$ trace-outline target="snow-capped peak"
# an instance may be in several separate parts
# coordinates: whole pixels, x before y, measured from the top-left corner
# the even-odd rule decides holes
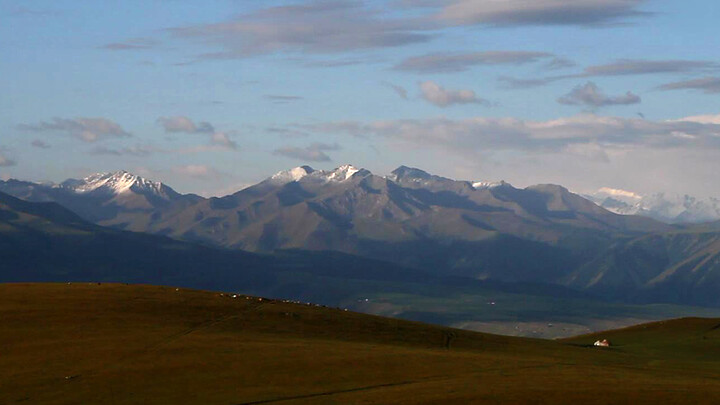
[[[298,181],[304,177],[310,174],[315,172],[315,170],[309,166],[301,166],[288,170],[281,171],[270,177],[271,181],[278,183],[289,183],[294,181]]]
[[[328,173],[327,178],[329,179],[327,180],[343,181],[348,179],[352,177],[356,173],[361,170],[349,164],[345,164]]]
[[[99,173],[88,176],[81,180],[76,180],[72,179],[64,182],[59,186],[79,194],[96,193],[100,192],[104,193],[117,195],[126,193],[131,191],[144,192],[149,192],[158,196],[167,197],[169,189],[161,183],[148,180],[123,170],[111,173]]]
[[[363,169],[359,169],[351,165],[347,164],[332,170],[327,171],[323,170],[315,170],[308,166],[301,166],[289,170],[281,171],[272,176],[269,181],[277,185],[281,185],[297,181],[331,182],[341,182],[352,178],[356,173],[363,172],[370,173]]]
[[[624,190],[605,187],[594,193],[584,196],[611,212],[623,215],[644,215],[667,223],[680,223],[684,222],[695,223],[720,220],[720,200],[713,198],[705,198],[701,199],[687,195],[672,193],[657,193],[644,195]]]
[[[472,183],[472,187],[477,190],[482,189],[487,189],[499,187],[509,184],[502,180],[501,181],[495,182],[490,182],[482,181],[474,182]]]

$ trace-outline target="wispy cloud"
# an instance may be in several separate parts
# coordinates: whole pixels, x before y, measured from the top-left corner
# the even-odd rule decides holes
[[[157,119],[157,123],[163,127],[166,133],[206,134],[209,135],[209,145],[205,145],[197,147],[181,150],[180,153],[187,153],[202,152],[221,149],[237,149],[237,143],[232,141],[228,132],[217,131],[211,123],[204,121],[197,123],[185,116],[174,116],[172,117],[161,117]]]
[[[373,48],[392,47],[428,41],[432,38],[432,34],[416,32],[421,27],[409,20],[383,17],[379,10],[373,9],[359,1],[338,1],[322,0],[298,4],[266,8],[240,15],[229,21],[210,24],[173,28],[169,30],[175,37],[196,40],[202,44],[209,44],[216,49],[200,55],[200,59],[223,59],[242,58],[254,55],[282,51],[291,51],[309,53],[331,53]]]
[[[63,132],[75,137],[85,142],[93,142],[108,138],[128,137],[132,136],[118,124],[111,120],[104,118],[76,118],[70,119],[54,118],[50,121],[45,121],[35,124],[21,124],[17,128],[24,131],[39,132]]]
[[[459,90],[449,90],[432,81],[426,81],[419,84],[423,99],[439,107],[446,107],[457,104],[474,104],[491,105],[488,101],[477,96],[474,91],[465,89]]]
[[[436,17],[449,24],[460,25],[520,26],[525,25],[564,25],[601,26],[626,22],[630,19],[650,15],[650,13],[640,10],[639,6],[643,4],[645,0],[530,0],[447,0],[440,2],[444,5]]]
[[[445,73],[465,71],[475,66],[490,65],[519,65],[537,62],[544,59],[554,58],[553,54],[542,52],[518,51],[487,51],[485,52],[463,53],[434,53],[407,58],[394,67],[395,70],[407,71],[417,73]]]
[[[573,67],[577,66],[577,63],[567,58],[559,57],[555,57],[543,65],[545,69],[552,70],[559,70]]]
[[[662,85],[657,88],[660,90],[683,90],[687,89],[700,91],[706,94],[716,94],[720,93],[720,77],[705,77],[703,78],[674,82]]]
[[[32,141],[31,144],[33,147],[43,149],[48,149],[52,147],[47,143],[46,142],[39,139],[36,139]]]
[[[580,105],[597,108],[602,107],[616,105],[624,105],[637,104],[641,102],[641,98],[637,95],[628,91],[626,94],[618,96],[609,96],[603,93],[594,82],[587,82],[587,84],[575,86],[569,93],[557,99],[558,103],[569,105]]]
[[[151,38],[132,38],[124,41],[109,43],[101,46],[99,48],[113,51],[136,50],[145,50],[155,48],[160,42],[156,40]]]
[[[501,88],[508,89],[524,89],[538,87],[546,85],[559,79],[555,78],[539,78],[525,79],[517,78],[506,76],[501,76],[497,79],[501,84]]]
[[[293,138],[306,137],[310,135],[306,132],[292,128],[282,127],[268,127],[263,130],[269,134],[278,135],[287,138]]]
[[[0,167],[7,167],[14,166],[18,163],[16,161],[4,155],[2,151],[0,151]]]
[[[172,168],[172,172],[180,175],[187,176],[200,179],[216,179],[222,176],[220,172],[213,168],[209,166],[205,165],[183,165],[181,166],[176,166]]]
[[[236,142],[232,141],[227,133],[221,132],[216,132],[211,135],[210,144],[219,146],[223,148],[230,149],[237,149],[237,145]]]
[[[520,79],[506,76],[502,76],[497,80],[504,83],[503,87],[512,89],[536,87],[561,80],[584,78],[662,74],[696,74],[720,71],[720,64],[712,61],[694,60],[656,60],[634,59],[622,59],[610,63],[587,66],[579,73],[541,77],[540,78]],[[690,85],[697,82],[690,81]]]
[[[457,120],[445,118],[378,121],[365,123],[356,121],[306,125],[307,130],[322,133],[357,135],[363,134],[424,147],[440,147],[462,153],[470,153],[490,150],[553,151],[564,150],[572,145],[593,144],[604,146],[615,146],[651,148],[679,148],[720,149],[720,124],[698,122],[694,120],[653,121],[636,118],[609,117],[592,114],[582,114],[546,121],[527,121],[514,118],[491,118],[481,117]]]
[[[390,88],[391,89],[399,96],[404,100],[408,100],[408,91],[403,86],[397,85],[387,82],[382,82],[383,85]]]
[[[720,69],[720,64],[709,61],[685,60],[651,60],[629,59],[622,59],[609,64],[595,65],[586,67],[582,73],[576,76],[586,77],[597,76],[612,76],[635,75],[673,73],[693,73],[711,71],[715,71]]]
[[[273,154],[292,158],[304,161],[313,161],[318,162],[331,161],[331,158],[324,152],[329,151],[336,151],[340,149],[340,145],[336,144],[314,143],[306,147],[297,147],[291,146],[274,149]]]
[[[190,118],[183,116],[175,116],[171,117],[161,117],[156,120],[164,129],[166,133],[213,133],[215,130],[213,126],[208,122],[200,122],[196,125]]]
[[[136,145],[131,147],[115,148],[110,148],[103,146],[98,146],[90,150],[90,154],[97,155],[124,156],[146,157],[154,153],[165,152],[165,150],[149,145]]]
[[[304,97],[295,95],[284,95],[268,94],[263,97],[269,100],[276,104],[285,104],[293,102],[298,101],[304,100]]]

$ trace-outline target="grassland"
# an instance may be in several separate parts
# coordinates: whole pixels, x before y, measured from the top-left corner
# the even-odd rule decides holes
[[[681,319],[559,341],[498,336],[367,315],[336,309],[186,289],[137,285],[75,283],[71,284],[0,284],[0,404],[30,403],[35,404],[227,404],[502,403],[716,403],[720,397],[720,319]],[[614,346],[600,350],[589,345],[600,336],[609,338]]]

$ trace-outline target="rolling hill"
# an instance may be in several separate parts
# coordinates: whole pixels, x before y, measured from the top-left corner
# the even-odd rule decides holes
[[[561,342],[497,336],[347,312],[343,310],[250,297],[165,287],[86,283],[65,284],[0,284],[0,314],[3,320],[0,336],[3,354],[0,358],[0,403],[69,404],[73,403],[156,404],[194,403],[213,404],[336,403],[399,404],[460,403],[713,403],[720,395],[719,319],[686,319],[602,333],[614,343],[610,348],[599,349],[588,345],[598,336],[585,336]]]

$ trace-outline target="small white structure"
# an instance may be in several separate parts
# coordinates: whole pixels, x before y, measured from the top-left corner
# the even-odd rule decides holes
[[[596,340],[598,341],[594,342],[594,346],[601,347],[610,347],[610,343],[607,339],[603,339],[601,340]]]

